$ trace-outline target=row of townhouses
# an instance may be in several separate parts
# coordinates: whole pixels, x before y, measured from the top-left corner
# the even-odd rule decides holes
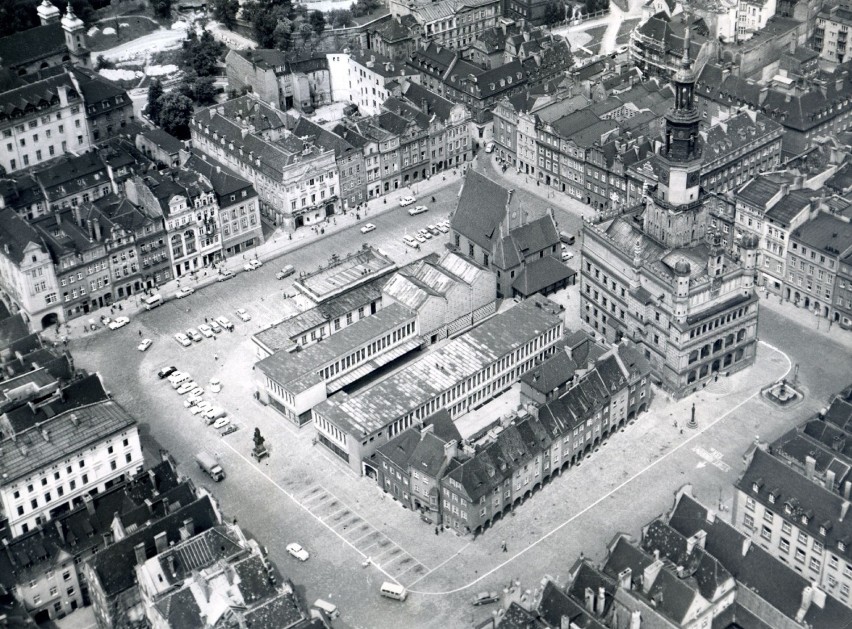
[[[650,401],[649,366],[641,354],[628,344],[621,344],[596,357],[572,345],[569,338],[565,346],[521,376],[522,387],[537,393],[544,386],[550,401],[539,406],[531,397],[525,407],[505,420],[494,422],[482,436],[463,439],[446,409],[402,432],[376,450],[369,462],[380,488],[408,508],[421,511],[435,521],[463,535],[481,533],[561,473],[580,461],[604,440],[648,408]],[[562,386],[559,397],[549,397]]]

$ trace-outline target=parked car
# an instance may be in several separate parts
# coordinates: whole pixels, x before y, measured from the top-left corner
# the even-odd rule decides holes
[[[423,234],[419,233],[417,233],[413,235],[414,239],[419,243],[424,243],[426,242],[426,238]]]
[[[221,270],[217,279],[218,282],[223,282],[227,280],[231,279],[236,276],[232,271],[225,269]]]
[[[213,423],[213,428],[218,429],[220,429],[226,426],[226,425],[230,423],[230,419],[226,417],[222,417],[218,419]]]
[[[192,345],[192,341],[183,333],[180,332],[174,335],[175,340],[180,344],[185,347]]]
[[[253,271],[260,267],[264,264],[260,260],[255,258],[248,261],[243,267],[245,271]]]
[[[426,227],[432,235],[434,236],[438,236],[442,233],[441,232],[437,227],[436,225],[430,225]]]
[[[191,287],[181,287],[175,294],[175,298],[180,299],[188,296],[194,293],[195,289]]]
[[[561,254],[562,261],[566,261],[570,260],[575,256],[572,252],[565,248],[563,248],[562,251],[562,256]]]
[[[243,308],[239,308],[235,311],[237,315],[242,321],[247,322],[251,320],[251,315]]]
[[[201,402],[203,398],[200,394],[195,394],[195,390],[193,390],[184,401],[184,407],[189,408],[196,405]]]
[[[428,206],[419,205],[408,210],[408,215],[415,216],[428,211]]]
[[[191,328],[186,331],[186,335],[194,341],[199,342],[203,340],[202,335],[198,331],[193,328]]]
[[[420,230],[419,231],[419,232],[423,237],[427,239],[431,239],[432,238],[432,234],[430,233],[428,229],[424,228]]]
[[[222,332],[222,329],[219,325],[215,320],[211,320],[209,324],[210,329],[215,333],[218,334]]]
[[[292,556],[297,559],[304,562],[308,560],[310,556],[309,553],[298,544],[296,543],[291,543],[286,546],[287,552]]]
[[[154,342],[150,339],[146,338],[138,345],[137,349],[143,352],[147,350],[152,344]]]
[[[406,245],[415,249],[419,249],[419,243],[415,239],[410,236],[404,236],[403,241]]]
[[[364,224],[360,229],[361,233],[365,234],[375,230],[376,228],[375,224],[369,223]]]
[[[210,338],[214,336],[213,332],[211,328],[208,324],[200,324],[198,327],[199,332],[205,337]]]
[[[480,592],[474,596],[472,603],[475,606],[479,606],[492,603],[499,601],[499,597],[500,598],[496,592]]]
[[[127,316],[120,316],[109,322],[108,326],[111,330],[115,330],[125,326],[125,325],[129,324],[130,320]]]
[[[449,230],[449,228],[445,223],[441,222],[436,225],[437,229],[441,232],[446,234]]]
[[[208,401],[201,401],[196,404],[189,409],[191,414],[195,415],[206,412],[213,407],[212,403]]]
[[[290,276],[295,273],[295,266],[287,264],[289,265],[284,266],[281,270],[276,273],[276,279],[280,280]]]
[[[218,316],[215,320],[221,327],[227,329],[232,330],[234,326],[227,318],[223,316]]]
[[[485,152],[487,153],[491,153],[493,152],[495,147],[495,143],[493,142],[487,142],[485,148]]]
[[[211,378],[208,388],[212,393],[219,393],[222,388],[221,380],[218,378]]]
[[[399,205],[402,207],[406,207],[406,206],[414,204],[416,202],[416,198],[412,196],[405,196],[399,199]]]
[[[177,392],[180,396],[188,393],[197,387],[197,383],[193,381],[187,381],[182,384],[177,388]]]
[[[157,372],[157,376],[161,379],[165,379],[177,371],[177,368],[174,366],[169,366],[167,367],[163,367]]]

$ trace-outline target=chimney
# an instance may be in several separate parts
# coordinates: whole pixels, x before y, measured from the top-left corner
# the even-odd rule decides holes
[[[706,521],[711,524],[715,523],[715,520],[716,516],[715,511],[711,510],[708,509],[706,515]]]
[[[687,554],[691,554],[696,546],[703,548],[705,547],[706,532],[703,530],[699,530],[693,535],[687,539]]]
[[[638,610],[636,610],[631,613],[629,629],[641,629],[641,612]]]
[[[50,441],[49,431],[46,429],[42,429],[41,432],[42,438],[43,436],[44,441],[49,443]]]
[[[429,114],[430,112],[428,100],[426,98],[422,98],[424,99],[421,99],[421,109],[424,113]]]
[[[190,537],[195,536],[195,531],[194,522],[192,518],[188,518],[183,521],[183,526],[188,532]]]
[[[656,578],[663,566],[663,562],[656,558],[654,562],[648,565],[644,570],[642,583],[643,591],[647,594],[650,590]],[[654,551],[658,555],[659,551]]]
[[[434,434],[434,426],[435,425],[431,424],[421,426],[420,435],[420,440],[423,440],[427,434]]]
[[[842,495],[843,495],[844,499],[849,500],[850,498],[850,493],[852,493],[852,481],[847,480],[844,483]]]
[[[585,606],[587,611],[594,614],[595,604],[595,596],[593,588],[586,587],[585,590]]]
[[[156,496],[156,492],[158,485],[157,477],[155,473],[152,469],[148,469],[148,474],[150,481],[151,486],[154,490]]]
[[[810,607],[813,597],[813,588],[809,585],[803,588],[801,605],[796,614],[795,621],[801,624]]]
[[[94,517],[95,514],[95,510],[92,496],[89,494],[84,494],[83,498],[89,517]]]
[[[113,543],[113,536],[111,532],[107,531],[102,534],[103,539],[104,543],[104,547],[106,547]]]
[[[458,441],[454,439],[449,441],[444,444],[444,449],[445,461],[449,462],[451,460],[457,456],[458,452]]]
[[[167,560],[169,573],[173,578],[177,578],[176,570],[176,566],[174,554],[170,553],[167,557]]]
[[[164,531],[155,535],[154,540],[155,545],[157,554],[163,553],[167,549],[168,545],[167,538],[167,533]]]
[[[134,546],[135,557],[137,565],[142,564],[146,561],[145,543],[139,543]]]
[[[832,470],[826,470],[826,474],[825,487],[830,491],[835,493],[835,472]]]
[[[99,242],[102,238],[102,234],[101,225],[99,218],[93,218],[92,222],[94,233],[94,239]]]
[[[627,567],[618,574],[618,578],[620,587],[626,590],[630,590],[632,586],[632,569],[629,567]]]
[[[807,455],[805,461],[805,475],[808,480],[814,480],[815,464],[816,462],[813,456]]]
[[[747,537],[743,539],[742,544],[741,552],[742,556],[746,556],[750,548],[751,544],[751,539]]]
[[[163,513],[166,515],[170,513],[169,509],[170,505],[169,499],[165,497],[162,499]]]
[[[844,500],[844,501],[841,507],[841,511],[839,519],[839,522],[843,522],[848,511],[850,504],[848,500]]]
[[[605,609],[605,596],[606,592],[604,587],[598,587],[598,594],[596,600],[595,610],[595,614],[599,617],[603,617]]]

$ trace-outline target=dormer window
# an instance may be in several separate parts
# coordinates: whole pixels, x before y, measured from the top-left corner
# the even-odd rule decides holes
[[[821,536],[825,537],[827,533],[826,530],[827,529],[823,526],[820,526],[819,528],[819,532]]]
[[[753,486],[753,490],[755,493],[759,493],[760,489],[760,485],[756,482],[754,482],[752,488]]]
[[[846,544],[842,541],[838,541],[837,545],[839,550],[842,552],[845,552],[846,548]]]
[[[801,520],[803,524],[807,525],[808,523],[808,516],[806,515],[802,515]]]
[[[775,494],[770,493],[769,496],[769,502],[773,504],[775,503],[776,499],[776,498]]]

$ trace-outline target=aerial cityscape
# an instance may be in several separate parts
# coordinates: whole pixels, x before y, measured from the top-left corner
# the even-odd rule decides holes
[[[0,627],[76,629],[852,629],[852,59],[846,51],[852,0],[69,0],[0,0]]]

